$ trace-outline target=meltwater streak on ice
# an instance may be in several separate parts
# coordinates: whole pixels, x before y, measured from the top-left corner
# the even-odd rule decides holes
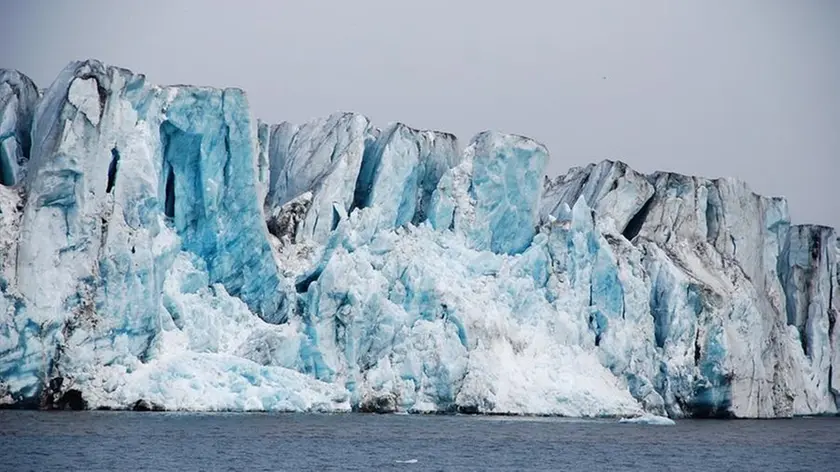
[[[301,125],[260,123],[251,118],[243,91],[189,86],[156,87],[137,74],[91,60],[71,63],[41,97],[32,81],[14,70],[0,73],[0,404],[52,408],[155,408],[193,410],[465,412],[649,418],[653,415],[771,417],[837,412],[840,352],[836,322],[840,294],[837,235],[831,228],[790,225],[785,200],[754,195],[742,182],[659,173],[643,176],[621,162],[603,161],[543,182],[548,151],[533,139],[493,132],[480,133],[461,151],[454,135],[393,124],[379,130],[359,114],[339,113]]]

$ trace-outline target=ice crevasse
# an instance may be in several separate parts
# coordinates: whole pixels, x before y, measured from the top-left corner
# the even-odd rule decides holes
[[[829,227],[791,224],[785,199],[756,196],[743,182],[661,173],[642,175],[620,162],[607,161],[573,169],[553,180],[543,177],[549,151],[533,139],[494,132],[481,132],[462,148],[453,134],[413,129],[398,122],[379,129],[361,114],[339,113],[300,125],[256,122],[242,90],[186,86],[154,86],[143,75],[92,60],[70,63],[44,92],[19,71],[0,70],[0,405],[9,407],[267,411],[392,411],[562,415],[566,416],[773,417],[836,413],[840,394],[840,343],[835,323],[840,299],[837,233]]]

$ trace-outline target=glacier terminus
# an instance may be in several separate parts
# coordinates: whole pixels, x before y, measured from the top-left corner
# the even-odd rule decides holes
[[[139,73],[89,60],[70,63],[46,90],[16,70],[0,70],[0,406],[24,408],[153,409],[203,411],[309,411],[442,412],[556,415],[578,417],[721,417],[766,418],[837,413],[840,402],[840,334],[836,323],[840,302],[840,239],[831,227],[791,224],[785,199],[760,196],[736,179],[710,179],[663,172],[644,175],[615,160],[577,167],[551,180],[544,176],[549,150],[531,138],[485,131],[462,145],[453,134],[415,129],[398,122],[380,128],[356,113],[338,113],[302,124],[269,124],[253,119],[243,90],[189,86],[155,86]]]

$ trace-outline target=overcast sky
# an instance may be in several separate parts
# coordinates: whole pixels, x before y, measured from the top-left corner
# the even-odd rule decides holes
[[[270,122],[301,122],[339,110],[363,112],[379,125],[398,120],[412,126],[455,132],[464,144],[476,133],[487,128],[530,136],[548,145],[552,155],[548,173],[553,176],[571,167],[608,158],[622,160],[641,171],[668,170],[711,177],[732,176],[744,179],[760,194],[788,196],[794,221],[840,226],[840,197],[836,186],[840,171],[840,0],[700,1],[458,1],[427,0],[283,1],[209,0],[200,1],[0,0],[0,67],[18,68],[46,88],[68,61],[92,57],[146,74],[152,82],[241,87],[247,91],[256,116]]]

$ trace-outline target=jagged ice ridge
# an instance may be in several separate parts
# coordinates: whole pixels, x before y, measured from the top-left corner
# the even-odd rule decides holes
[[[479,133],[462,151],[454,135],[393,124],[381,129],[359,114],[339,113],[301,125],[255,122],[242,90],[148,84],[144,76],[91,60],[69,64],[45,92],[18,71],[0,70],[0,405],[28,407],[209,410],[466,412],[582,416],[713,416],[768,417],[836,413],[840,394],[840,350],[836,322],[840,295],[837,234],[830,227],[791,225],[785,200],[758,196],[737,180],[690,177],[671,173],[639,174],[621,162],[603,161],[544,180],[548,150],[532,139],[492,132]]]

